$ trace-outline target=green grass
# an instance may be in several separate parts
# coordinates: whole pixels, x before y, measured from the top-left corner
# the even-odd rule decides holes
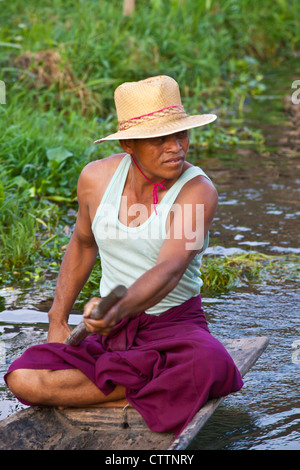
[[[92,160],[104,157],[120,148],[117,143],[104,143],[99,146],[93,146],[93,140],[116,130],[116,119],[113,100],[113,89],[124,81],[142,79],[149,75],[169,74],[179,82],[185,107],[189,113],[216,112],[219,117],[217,122],[192,134],[190,158],[194,161],[224,150],[228,152],[238,145],[263,145],[263,138],[259,129],[250,129],[243,123],[243,113],[247,103],[263,92],[265,87],[262,66],[276,67],[283,66],[299,48],[300,6],[298,0],[251,0],[198,0],[137,0],[136,13],[131,17],[123,17],[121,0],[59,0],[31,1],[15,0],[1,4],[0,33],[0,79],[6,84],[6,104],[0,105],[0,262],[2,283],[20,282],[20,278],[42,281],[46,264],[54,275],[62,255],[62,247],[68,242],[63,229],[69,221],[62,220],[69,208],[76,208],[76,187],[79,174],[84,165]]]
[[[204,257],[201,269],[201,277],[203,281],[203,294],[214,295],[222,293],[241,286],[252,285],[263,282],[277,283],[280,282],[299,282],[300,278],[300,273],[299,256],[293,255],[272,256],[257,252],[251,252],[238,255],[219,257]]]

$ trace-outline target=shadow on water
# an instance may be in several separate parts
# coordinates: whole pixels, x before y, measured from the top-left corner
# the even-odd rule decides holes
[[[228,397],[191,444],[189,449],[263,449],[300,450],[300,410],[299,387],[300,365],[299,296],[295,282],[277,280],[239,287],[229,293],[204,298],[203,303],[212,334],[220,339],[247,336],[269,336],[270,345],[244,379],[244,388],[239,392]],[[250,128],[261,128],[265,137],[265,146],[260,149],[254,149],[249,146],[236,149],[235,154],[229,156],[224,153],[215,158],[201,160],[200,164],[217,186],[219,194],[219,207],[211,234],[211,240],[208,254],[228,255],[234,252],[257,251],[269,254],[300,254],[299,229],[300,210],[298,205],[300,185],[299,163],[300,137],[300,106],[291,104],[291,82],[298,77],[288,79],[270,75],[266,92],[246,111],[244,116]],[[39,297],[27,292],[20,303],[17,291],[15,300],[8,289],[1,293],[5,309],[0,314],[0,357],[2,377],[10,362],[30,345],[39,342],[46,338],[48,301],[47,295]],[[1,399],[0,418],[4,418],[22,407],[6,389],[2,378],[0,392]],[[78,323],[80,317],[73,311],[72,324]],[[24,309],[14,310],[16,303]]]

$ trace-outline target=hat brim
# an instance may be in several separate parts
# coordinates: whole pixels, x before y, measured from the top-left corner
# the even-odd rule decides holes
[[[149,123],[146,125],[137,125],[126,130],[120,131],[95,141],[94,144],[100,143],[104,141],[116,140],[133,139],[152,138],[175,133],[186,130],[203,126],[216,120],[217,116],[214,114],[206,114],[200,115],[187,116],[183,118],[169,121],[169,122],[158,125],[150,125]]]

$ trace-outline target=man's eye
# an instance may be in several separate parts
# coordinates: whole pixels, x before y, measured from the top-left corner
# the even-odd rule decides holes
[[[177,135],[178,138],[182,139],[187,137],[187,131],[180,131],[182,132],[178,132]]]
[[[154,143],[158,143],[156,144],[163,143],[165,139],[165,138],[164,136],[162,136],[154,138]]]

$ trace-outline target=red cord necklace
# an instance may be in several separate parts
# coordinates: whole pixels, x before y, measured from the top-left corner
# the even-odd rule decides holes
[[[132,155],[130,156],[138,169],[148,182],[152,184],[153,186],[153,203],[155,212],[157,215],[156,206],[158,203],[157,187],[159,187],[162,189],[166,189],[166,188],[162,183],[168,178],[166,178],[160,183],[154,183],[150,180],[147,177],[143,172],[136,162]]]

